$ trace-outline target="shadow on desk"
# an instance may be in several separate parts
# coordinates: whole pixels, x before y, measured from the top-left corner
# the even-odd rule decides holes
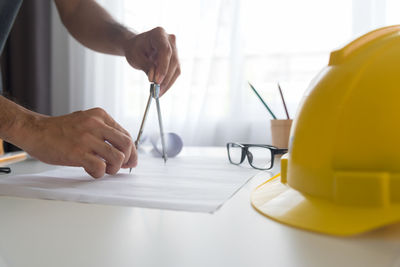
[[[400,241],[400,223],[396,223],[394,224],[385,226],[363,234],[354,237],[352,238],[365,239],[374,238],[380,239],[391,240],[395,240]]]

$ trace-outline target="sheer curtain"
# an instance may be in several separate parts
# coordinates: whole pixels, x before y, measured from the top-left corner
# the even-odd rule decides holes
[[[119,21],[140,32],[159,26],[176,35],[182,70],[181,76],[161,101],[165,129],[180,134],[186,145],[223,145],[229,141],[260,143],[270,143],[269,122],[270,116],[249,88],[246,81],[252,82],[280,119],[285,117],[276,84],[280,81],[292,118],[296,113],[297,106],[309,82],[318,71],[327,64],[330,51],[344,44],[353,38],[377,27],[398,23],[398,0],[343,0],[327,1],[311,0],[299,1],[293,0],[271,1],[247,0],[146,0],[100,0],[101,4]],[[104,108],[136,137],[148,95],[149,85],[144,73],[131,69],[123,58],[103,55],[84,48],[70,37],[69,42],[69,111],[99,106]],[[147,125],[148,134],[156,128],[156,117],[153,109]]]

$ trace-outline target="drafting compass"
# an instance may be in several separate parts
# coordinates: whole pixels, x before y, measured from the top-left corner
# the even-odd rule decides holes
[[[138,148],[139,142],[144,129],[144,127],[148,114],[151,104],[153,98],[155,99],[158,117],[158,122],[159,126],[160,134],[162,149],[162,156],[164,160],[164,163],[166,163],[168,158],[167,154],[166,149],[164,134],[162,119],[160,107],[159,98],[160,89],[160,85],[152,82],[150,85],[150,94],[147,103],[143,118],[141,124],[139,132],[136,140],[135,143],[136,148]]]

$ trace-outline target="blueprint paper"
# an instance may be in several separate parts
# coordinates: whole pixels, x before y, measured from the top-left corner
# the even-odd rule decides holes
[[[116,175],[108,175],[99,179],[92,179],[82,168],[66,167],[61,167],[57,169],[36,174],[26,175],[10,175],[0,177],[0,195],[44,199],[128,206],[204,212],[214,212],[250,179],[257,173],[254,169],[229,164],[226,157],[206,157],[198,155],[181,156],[168,160],[166,165],[158,158],[147,155],[140,155],[138,167],[133,169],[130,175],[127,170],[122,170]]]

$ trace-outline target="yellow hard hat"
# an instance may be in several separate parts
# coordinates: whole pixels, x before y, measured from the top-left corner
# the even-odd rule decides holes
[[[322,70],[312,82],[301,105],[292,127],[288,154],[281,159],[281,178],[271,179],[257,188],[251,196],[253,206],[261,213],[277,221],[296,227],[312,231],[336,235],[349,235],[361,233],[400,220],[400,24],[375,30],[359,38],[342,48],[331,53],[328,66]]]

